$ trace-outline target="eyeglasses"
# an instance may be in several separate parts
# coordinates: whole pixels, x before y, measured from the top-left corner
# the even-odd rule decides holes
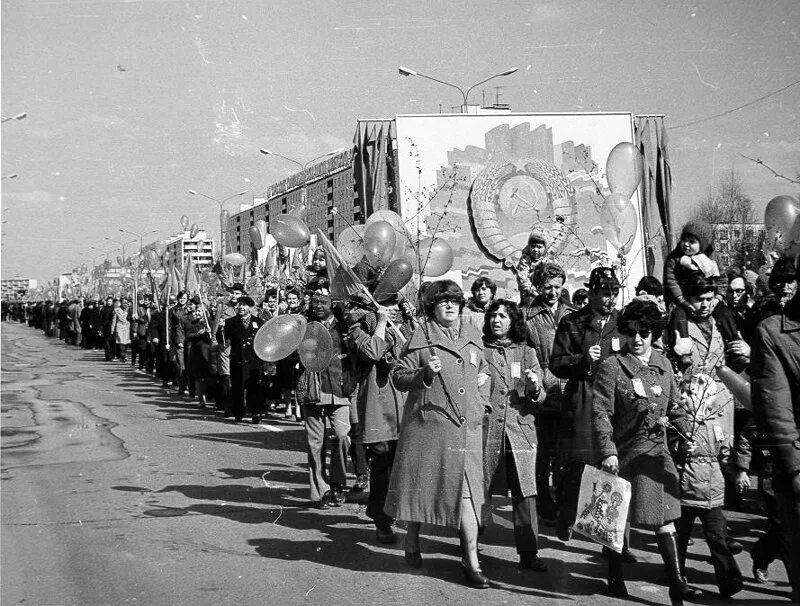
[[[643,340],[651,336],[652,332],[650,329],[640,329],[638,330],[630,330],[620,331],[623,335],[630,338],[634,337],[638,334]]]
[[[461,299],[456,297],[445,297],[436,301],[436,305],[444,305],[451,304],[457,306],[461,305]]]
[[[739,294],[746,292],[746,290],[742,288],[741,289],[737,288],[732,288],[731,291],[732,293]]]

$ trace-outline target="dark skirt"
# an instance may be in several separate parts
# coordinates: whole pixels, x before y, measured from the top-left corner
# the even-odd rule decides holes
[[[655,529],[679,518],[681,514],[680,506],[679,477],[672,458],[668,456],[639,455],[620,466],[619,476],[631,482],[632,493],[628,519],[632,526]]]

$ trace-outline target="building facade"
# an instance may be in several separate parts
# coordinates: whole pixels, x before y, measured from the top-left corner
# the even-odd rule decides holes
[[[746,253],[759,250],[763,247],[766,234],[766,229],[764,223],[719,223],[713,225],[714,233],[714,246],[718,264],[721,270],[730,265],[735,261],[734,257],[736,253],[744,250]]]
[[[26,278],[17,277],[13,278],[3,278],[1,282],[1,296],[3,300],[15,299],[20,298],[29,291],[37,288],[37,280],[30,279]]]
[[[187,230],[165,240],[166,248],[164,259],[166,265],[175,265],[180,268],[184,267],[190,256],[200,271],[213,267],[216,245],[214,241],[205,230],[199,230],[193,239],[189,230]],[[156,241],[143,246],[142,253],[146,254],[149,250],[156,250]]]
[[[265,220],[269,234],[271,221],[279,215],[287,213],[305,203],[307,210],[304,220],[313,236],[319,228],[332,242],[349,225],[364,223],[365,218],[354,191],[353,151],[347,150],[291,176],[268,187],[262,200],[255,199],[252,207],[245,208],[230,217],[226,231],[227,244],[230,251],[240,253],[249,259],[252,253],[249,229],[259,220]]]

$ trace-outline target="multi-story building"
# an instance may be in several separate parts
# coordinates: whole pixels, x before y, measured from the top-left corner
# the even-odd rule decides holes
[[[199,230],[193,239],[188,229],[176,235],[166,239],[166,251],[164,257],[167,265],[175,265],[180,268],[184,267],[190,255],[199,271],[213,267],[216,247],[214,240],[210,238],[205,230]],[[150,250],[155,250],[157,244],[153,242],[142,247],[143,254]]]
[[[713,223],[715,248],[718,265],[723,268],[731,264],[735,253],[745,247],[759,251],[763,245],[766,232],[764,223]]]
[[[333,241],[348,225],[364,223],[365,218],[354,193],[353,151],[347,150],[269,186],[261,199],[255,198],[252,206],[243,208],[229,219],[226,235],[229,251],[238,252],[249,258],[251,254],[250,229],[258,220],[265,220],[268,233],[271,221],[279,215],[285,214],[305,202],[307,210],[304,220],[312,235],[319,229]]]
[[[30,290],[37,289],[37,280],[18,277],[12,278],[3,278],[1,282],[2,284],[1,296],[3,300],[19,298]]]

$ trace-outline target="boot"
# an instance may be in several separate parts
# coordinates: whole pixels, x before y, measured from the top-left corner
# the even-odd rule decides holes
[[[623,599],[629,597],[624,578],[622,556],[613,550],[603,546],[603,557],[607,559],[608,564],[607,575],[607,592],[610,596]]]
[[[683,600],[692,601],[696,601],[702,597],[702,592],[690,586],[682,575],[679,560],[676,532],[674,532],[656,534],[657,544],[665,566],[665,571],[669,581],[669,595],[673,606],[683,606]]]

